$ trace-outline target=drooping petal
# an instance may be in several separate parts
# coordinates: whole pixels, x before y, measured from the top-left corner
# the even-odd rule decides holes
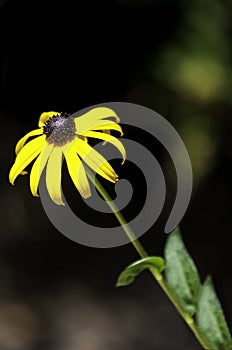
[[[92,130],[99,130],[104,132],[106,131],[108,132],[112,130],[116,130],[116,131],[120,132],[120,136],[123,136],[123,132],[121,127],[120,125],[113,122],[108,122],[108,124],[101,125],[97,125],[92,128]]]
[[[122,129],[120,125],[112,121],[100,120],[95,123],[92,123],[91,120],[87,120],[82,122],[80,122],[77,117],[75,120],[76,133],[79,135],[82,135],[86,133],[87,131],[92,130],[115,130],[120,132],[121,136],[123,135]]]
[[[42,151],[34,163],[30,174],[30,188],[33,195],[34,196],[38,196],[37,191],[38,186],[40,177],[54,146],[52,144],[48,144],[46,143]]]
[[[82,163],[82,162],[77,154],[75,147],[70,146],[67,151],[64,152],[65,157],[69,173],[73,182],[77,189],[80,193],[82,197],[87,198],[91,196],[91,193],[89,183],[87,178],[85,169]]]
[[[61,179],[62,157],[62,147],[54,147],[48,159],[46,171],[46,184],[48,192],[50,196],[53,201],[54,202],[59,205],[64,205],[63,200],[62,202],[61,185]]]
[[[14,163],[10,171],[9,178],[9,180],[13,185],[16,178],[28,165],[28,164],[36,158],[43,148],[45,144],[45,134],[34,139],[26,144],[18,154]]]
[[[38,124],[39,127],[43,127],[44,126],[46,121],[50,118],[56,115],[60,115],[61,113],[59,112],[51,111],[49,112],[43,112],[40,116]]]
[[[104,157],[87,143],[78,138],[73,144],[73,147],[75,147],[76,151],[87,165],[100,175],[108,180],[112,182],[116,182],[118,179],[118,177],[114,170]]]
[[[84,136],[100,139],[102,140],[110,143],[116,147],[122,155],[123,159],[123,163],[125,160],[126,156],[126,152],[124,147],[122,143],[115,137],[111,135],[105,133],[92,131],[88,131]]]
[[[95,124],[97,121],[106,119],[107,118],[113,117],[118,124],[120,121],[120,119],[115,112],[111,109],[107,107],[97,107],[93,109],[81,116],[76,118],[77,119],[82,123],[82,122],[89,121],[93,124]]]
[[[16,145],[15,150],[16,155],[18,154],[25,144],[28,139],[29,138],[33,136],[42,135],[43,131],[42,129],[37,129],[33,130],[25,135],[25,136],[20,139]]]

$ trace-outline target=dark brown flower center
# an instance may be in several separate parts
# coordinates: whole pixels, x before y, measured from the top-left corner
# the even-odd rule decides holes
[[[61,113],[60,115],[55,115],[45,122],[45,124],[43,127],[43,132],[47,137],[47,142],[56,146],[62,146],[73,140],[76,136],[75,131],[75,124],[73,118],[69,118],[69,114],[65,113]]]

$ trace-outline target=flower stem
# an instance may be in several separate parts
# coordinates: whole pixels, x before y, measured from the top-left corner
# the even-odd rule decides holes
[[[148,254],[140,242],[136,237],[134,233],[119,210],[114,202],[111,198],[108,193],[102,185],[88,168],[87,172],[90,179],[93,183],[98,191],[109,206],[132,244],[139,255],[142,258],[148,257]],[[205,339],[204,340],[196,325],[193,318],[183,310],[183,309],[164,280],[162,276],[156,268],[150,268],[149,270],[171,302],[181,316],[190,328],[201,345],[203,349],[208,350],[210,348]]]

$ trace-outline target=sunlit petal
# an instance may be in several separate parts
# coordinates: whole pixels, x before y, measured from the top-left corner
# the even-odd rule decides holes
[[[95,123],[94,124],[87,120],[83,122],[80,122],[77,117],[77,119],[75,119],[76,132],[78,135],[82,135],[86,133],[87,131],[92,130],[115,130],[119,132],[120,132],[121,136],[123,135],[122,129],[120,125],[112,121],[100,120]]]
[[[43,147],[45,144],[45,135],[42,135],[27,143],[18,154],[16,158],[15,162],[10,171],[9,177],[9,181],[13,184],[17,176],[27,167],[29,163],[35,159],[41,151]]]
[[[38,196],[37,191],[38,186],[40,177],[43,170],[52,151],[54,146],[50,144],[45,144],[44,148],[34,163],[32,169],[31,168],[30,181],[30,187],[31,191],[34,196]]]
[[[43,131],[42,129],[36,129],[34,130],[33,130],[25,135],[25,136],[20,139],[16,145],[15,150],[16,155],[18,154],[25,144],[28,139],[29,138],[33,136],[35,136],[42,135]]]
[[[106,179],[114,183],[119,179],[114,170],[107,160],[98,152],[88,144],[89,138],[93,138],[101,140],[105,143],[109,143],[116,147],[122,155],[124,163],[126,157],[126,153],[123,144],[115,137],[111,135],[111,131],[116,131],[123,135],[122,129],[119,123],[120,119],[112,109],[105,107],[97,107],[84,114],[79,117],[71,117],[69,120],[69,114],[52,111],[42,113],[39,119],[39,129],[33,130],[20,139],[15,147],[16,159],[10,171],[9,178],[12,185],[19,174],[26,174],[25,168],[34,160],[34,163],[31,169],[30,178],[30,188],[33,195],[37,197],[38,186],[42,172],[47,166],[46,173],[46,184],[48,192],[52,200],[57,204],[64,204],[62,200],[61,177],[63,154],[66,160],[68,170],[74,184],[80,193],[82,197],[88,198],[91,194],[88,178],[88,168],[92,168],[97,173]],[[27,139],[32,137],[36,137],[31,141]]]
[[[63,200],[62,202],[61,185],[61,179],[62,157],[62,147],[54,147],[48,159],[46,171],[46,184],[48,192],[51,198],[56,204],[60,205],[64,205]]]
[[[43,112],[40,116],[38,124],[39,127],[43,127],[45,123],[47,120],[55,115],[60,115],[61,113],[59,112],[52,111],[48,112]]]
[[[85,169],[82,163],[82,162],[77,154],[75,147],[70,146],[68,150],[64,152],[67,165],[69,173],[73,182],[77,189],[80,193],[82,197],[87,198],[91,196],[91,193],[89,183],[87,178]]]
[[[90,121],[93,125],[94,124],[98,121],[101,120],[108,118],[112,118],[111,117],[115,119],[115,121],[119,123],[120,122],[120,118],[117,115],[112,109],[105,107],[97,107],[89,111],[83,115],[77,118],[81,123],[86,121]]]
[[[123,159],[123,163],[124,162],[126,157],[126,153],[125,149],[123,145],[118,139],[111,135],[105,133],[92,131],[88,131],[84,136],[90,137],[93,138],[102,139],[100,140],[106,141],[110,143],[116,147],[122,155]]]
[[[90,146],[89,144],[85,142],[80,139],[78,139],[74,142],[73,147],[75,147],[76,151],[80,156],[85,163],[96,172],[103,177],[112,182],[116,182],[118,179],[118,177],[114,170],[104,157]]]

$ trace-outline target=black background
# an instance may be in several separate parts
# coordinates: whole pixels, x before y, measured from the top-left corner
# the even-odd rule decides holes
[[[202,279],[211,273],[229,324],[231,320],[232,305],[231,242],[231,120],[230,85],[224,83],[222,98],[218,91],[212,98],[201,99],[188,93],[187,89],[175,90],[166,78],[175,70],[175,60],[163,70],[162,59],[164,51],[173,51],[176,46],[188,52],[188,58],[194,57],[195,52],[188,51],[185,46],[190,40],[193,30],[186,21],[195,9],[179,1],[103,1],[93,2],[19,1],[7,0],[0,8],[0,27],[1,49],[0,53],[1,81],[0,91],[1,135],[0,203],[1,208],[0,263],[0,349],[49,350],[145,349],[201,349],[197,342],[149,275],[144,272],[132,286],[122,289],[115,289],[114,285],[120,271],[138,257],[130,245],[105,250],[81,246],[67,239],[52,226],[45,214],[39,200],[32,197],[29,191],[27,177],[19,178],[13,188],[8,182],[8,172],[14,160],[14,147],[17,140],[27,132],[36,127],[39,115],[44,111],[53,110],[73,113],[85,107],[100,103],[113,101],[134,102],[152,108],[169,120],[182,136],[193,158],[194,188],[191,203],[181,224],[181,228],[185,242],[199,269]],[[141,239],[149,252],[161,256],[166,237],[162,230],[173,201],[174,187],[170,184],[170,193],[162,216],[150,231]],[[170,178],[176,178],[170,160],[160,145],[155,141],[151,144],[144,134],[125,129],[129,136],[152,148]],[[127,177],[132,180],[135,189],[134,202],[125,214],[132,217],[144,199],[144,187],[142,175],[127,164]],[[229,77],[231,46],[231,26],[224,24],[225,29],[222,34],[228,54],[228,61],[219,63]],[[198,130],[204,127],[205,120],[210,121],[209,133],[212,143],[198,150],[201,135],[191,133],[197,125]],[[64,170],[64,184],[69,198],[85,212],[82,203]],[[197,2],[199,14],[205,15],[205,26],[215,14],[207,10],[207,1]],[[229,2],[223,1],[219,7],[217,0],[211,2],[225,14],[231,10]],[[103,217],[102,225],[111,226],[115,224],[114,218]],[[205,27],[199,26],[198,41],[203,42]],[[213,144],[211,162],[201,154],[208,151]],[[190,120],[190,142],[183,126]],[[194,162],[195,158],[202,159],[201,172]],[[115,163],[118,172],[126,176],[126,172]],[[204,84],[204,71],[199,77]],[[190,118],[198,113],[201,118]],[[188,39],[181,42],[182,36]],[[216,36],[212,42],[219,40]],[[215,58],[213,51],[210,57]]]

